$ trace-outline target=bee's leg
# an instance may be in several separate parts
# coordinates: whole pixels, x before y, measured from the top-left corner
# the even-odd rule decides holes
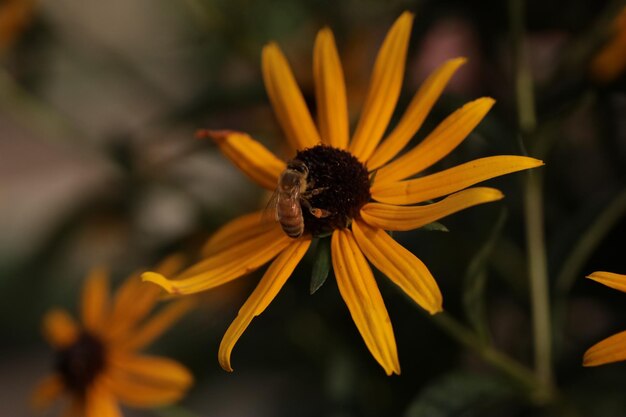
[[[309,198],[313,196],[317,195],[328,189],[330,187],[319,187],[321,188],[316,188],[309,190],[302,194],[303,198]]]
[[[312,207],[309,201],[303,198],[300,200],[302,205],[306,208],[307,208],[311,215],[312,215],[317,218],[324,218],[330,216],[332,213],[329,211],[324,209]]]
[[[322,218],[329,217],[332,213],[329,211],[324,209],[316,208],[312,208],[309,210],[312,215],[317,218]]]

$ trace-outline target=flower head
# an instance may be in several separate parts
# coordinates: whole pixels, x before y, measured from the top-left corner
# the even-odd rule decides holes
[[[330,235],[332,265],[340,292],[368,349],[388,375],[401,373],[392,325],[369,264],[373,265],[397,285],[419,305],[432,314],[442,311],[442,296],[433,276],[419,259],[392,239],[386,231],[404,231],[418,228],[471,206],[501,199],[503,194],[492,188],[466,188],[489,178],[541,165],[542,161],[518,156],[498,156],[476,160],[444,171],[411,179],[440,160],[462,142],[492,107],[494,99],[482,98],[467,104],[448,117],[417,146],[397,157],[418,130],[448,81],[466,59],[458,58],[446,62],[425,81],[394,128],[383,140],[400,94],[413,15],[405,11],[397,20],[387,35],[376,59],[367,96],[354,132],[350,138],[345,82],[333,35],[329,29],[321,29],[315,42],[313,60],[317,116],[317,124],[313,120],[285,57],[275,42],[265,46],[262,56],[263,76],[270,101],[293,153],[290,161],[284,162],[247,134],[233,131],[201,131],[199,135],[211,137],[227,157],[256,183],[277,193],[276,214],[278,222],[268,224],[261,221],[262,212],[245,215],[224,226],[206,244],[202,261],[170,279],[158,273],[145,273],[142,279],[158,284],[171,293],[188,294],[210,289],[248,273],[271,261],[270,266],[221,341],[218,357],[223,369],[231,370],[230,355],[236,342],[255,316],[262,313],[279,291],[309,248],[313,239]],[[303,226],[301,233],[294,233],[295,225]],[[446,196],[435,203],[425,203]]]
[[[584,355],[583,366],[596,366],[614,362],[626,360],[626,331],[622,331],[599,342],[587,350]],[[622,275],[608,272],[594,272],[587,277],[619,291],[626,292],[626,275]]]
[[[55,371],[40,383],[34,394],[33,401],[37,408],[47,407],[52,401],[63,395],[70,397],[69,415],[92,417],[111,416],[122,416],[117,401],[136,407],[153,407],[170,403],[180,399],[192,383],[192,377],[188,370],[179,363],[167,358],[140,354],[138,351],[149,344],[189,310],[192,303],[188,300],[177,301],[168,305],[151,318],[146,318],[160,298],[158,288],[146,288],[136,276],[129,278],[116,293],[114,298],[110,299],[108,278],[104,271],[97,269],[88,277],[83,289],[81,311],[81,324],[77,323],[66,311],[56,308],[45,315],[43,323],[44,336],[56,352]],[[175,273],[174,260],[164,264],[159,270],[164,273]]]

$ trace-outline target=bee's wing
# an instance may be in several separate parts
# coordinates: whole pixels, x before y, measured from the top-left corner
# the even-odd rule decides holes
[[[261,218],[261,223],[269,223],[279,221],[278,217],[277,208],[279,198],[279,194],[278,190],[275,190],[268,201],[262,213]]]

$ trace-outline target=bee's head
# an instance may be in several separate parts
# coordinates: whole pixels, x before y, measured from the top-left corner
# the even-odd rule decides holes
[[[288,163],[287,168],[295,171],[298,172],[304,176],[308,176],[309,170],[306,164],[302,161],[297,159],[293,159]]]

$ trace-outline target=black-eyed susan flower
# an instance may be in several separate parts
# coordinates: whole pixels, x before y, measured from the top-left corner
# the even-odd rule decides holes
[[[584,355],[583,362],[583,366],[596,366],[614,362],[626,360],[626,331],[622,331],[599,342],[587,350]],[[607,286],[621,291],[626,293],[626,275],[622,275],[608,272],[594,272],[587,277],[591,279]]]
[[[160,406],[174,402],[181,398],[192,383],[193,377],[186,368],[177,362],[168,358],[141,354],[139,350],[151,343],[185,313],[191,305],[190,300],[180,300],[169,304],[152,317],[147,316],[161,297],[157,288],[147,288],[135,274],[122,285],[112,299],[109,294],[108,276],[101,270],[95,270],[89,277],[84,285],[81,303],[81,324],[77,323],[66,311],[59,309],[50,310],[44,317],[43,326],[44,336],[56,352],[54,373],[41,381],[33,396],[33,402],[36,408],[46,408],[56,399],[63,396],[69,397],[68,415],[84,417],[118,417],[122,415],[118,403],[140,408]],[[165,273],[175,272],[170,261],[159,270]]]
[[[610,37],[607,41],[593,58],[590,65],[590,71],[593,78],[597,81],[604,83],[611,82],[623,74],[626,69],[626,8],[625,6],[614,20]]]
[[[434,314],[442,310],[442,296],[435,280],[425,265],[413,254],[394,241],[386,231],[404,231],[418,228],[471,206],[502,199],[501,191],[490,188],[466,188],[489,178],[541,165],[541,161],[520,156],[498,156],[475,160],[438,173],[413,178],[440,160],[460,144],[483,118],[495,102],[490,98],[482,98],[467,104],[449,116],[417,146],[398,156],[418,130],[448,81],[465,61],[462,57],[448,61],[427,78],[394,128],[383,139],[400,93],[413,16],[406,11],[395,23],[385,38],[375,63],[367,96],[354,132],[350,137],[344,77],[332,32],[326,28],[320,31],[315,42],[313,64],[318,123],[313,120],[285,57],[275,42],[265,46],[262,55],[262,67],[265,84],[272,106],[293,152],[291,160],[284,162],[247,134],[233,131],[206,131],[200,134],[213,138],[223,153],[252,180],[268,190],[275,190],[285,172],[296,171],[306,178],[297,192],[304,225],[302,236],[290,238],[279,221],[268,226],[261,220],[262,212],[245,215],[224,226],[208,241],[204,250],[205,259],[170,279],[158,273],[146,272],[142,279],[158,284],[170,293],[189,294],[213,288],[240,277],[270,262],[270,266],[226,333],[220,345],[218,359],[224,370],[232,371],[230,358],[233,347],[253,318],[262,313],[283,286],[311,245],[312,239],[330,235],[332,264],[338,287],[354,321],[369,350],[388,375],[401,373],[392,325],[369,264],[371,263],[429,313]]]

